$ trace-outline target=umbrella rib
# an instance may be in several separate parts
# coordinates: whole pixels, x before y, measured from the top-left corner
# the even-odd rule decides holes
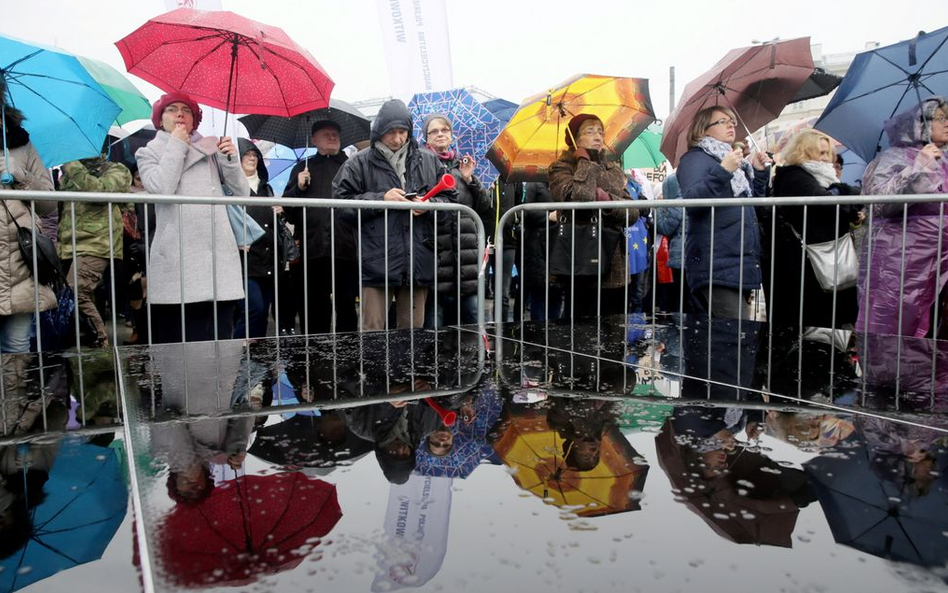
[[[839,103],[840,105],[854,101],[871,95],[893,87],[898,86],[907,82],[906,80],[900,79],[900,80],[869,90],[864,93],[850,97],[847,97]]]
[[[50,80],[63,84],[68,84],[83,87],[111,101],[111,97],[102,91],[102,87],[96,88],[82,81],[65,79],[44,74],[34,73],[26,73],[18,72],[13,76],[8,77],[8,81],[15,82],[24,88],[32,90],[29,84],[22,82],[20,79],[28,77],[33,78],[38,78]]]
[[[24,86],[24,89],[32,93],[41,99],[63,115],[76,126],[76,128],[85,139],[89,141],[90,147],[94,144],[82,129],[77,121],[70,115],[38,93],[30,87]],[[100,147],[93,147],[97,150]]]
[[[64,558],[77,565],[81,564],[78,560],[59,550],[53,547],[38,539],[34,538],[33,541],[38,545],[63,558]]]
[[[925,67],[945,45],[948,40],[948,36],[945,36],[933,51],[929,55],[918,69],[917,74],[921,74],[922,71]]]
[[[183,88],[188,79],[191,75],[198,64],[215,52],[227,42],[226,38],[208,51],[208,52],[194,60],[183,79],[181,81],[179,88]]]

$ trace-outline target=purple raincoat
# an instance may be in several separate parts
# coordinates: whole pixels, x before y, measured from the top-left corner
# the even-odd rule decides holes
[[[919,204],[909,205],[905,229],[904,278],[904,298],[900,297],[902,261],[903,206],[898,204],[878,204],[873,207],[873,225],[870,238],[863,242],[858,283],[860,309],[856,327],[857,331],[864,331],[868,318],[868,332],[919,337],[925,337],[930,327],[932,306],[948,280],[948,226],[939,217],[939,204]],[[924,108],[925,116],[931,118],[938,107],[948,110],[944,98],[933,97],[912,110],[898,115],[886,122],[885,127],[891,146],[869,164],[864,173],[863,195],[940,194],[948,193],[948,164],[945,160],[935,161],[920,155],[924,142],[924,128],[920,113]],[[939,285],[935,287],[939,233],[942,237],[941,277]],[[900,305],[902,309],[902,326],[900,331],[898,324]],[[866,299],[866,274],[868,273],[868,305]],[[871,245],[871,262],[866,263]]]

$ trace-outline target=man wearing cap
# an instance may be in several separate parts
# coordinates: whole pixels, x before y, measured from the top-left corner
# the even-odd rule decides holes
[[[304,333],[326,333],[332,330],[333,302],[336,309],[336,331],[355,331],[359,326],[355,307],[358,288],[356,244],[353,226],[340,219],[339,212],[333,218],[328,208],[286,207],[285,212],[287,220],[294,225],[294,236],[300,244],[301,257],[306,263],[305,277],[302,263],[291,265],[291,276],[296,299],[295,304]],[[313,125],[311,142],[318,153],[297,164],[291,172],[289,182],[282,195],[286,198],[309,198],[332,199],[332,180],[348,158],[341,150],[340,125],[330,120],[318,120]],[[308,286],[308,306],[304,308],[304,285]],[[333,296],[333,263],[334,261],[335,300]],[[309,317],[308,325],[306,320],[307,308]],[[303,240],[305,216],[305,242]]]
[[[397,329],[418,328],[423,327],[425,302],[428,290],[435,280],[433,217],[431,211],[391,210],[357,210],[349,214],[361,219],[360,244],[362,297],[361,301],[362,329],[367,331],[387,329],[387,314],[392,297],[396,302]],[[411,135],[412,121],[407,107],[402,101],[394,99],[383,104],[372,124],[369,147],[359,152],[345,163],[333,182],[333,196],[338,199],[374,201],[409,202],[423,196],[437,184],[443,167],[431,151],[420,150],[416,141]],[[456,202],[455,190],[445,190],[431,200]]]

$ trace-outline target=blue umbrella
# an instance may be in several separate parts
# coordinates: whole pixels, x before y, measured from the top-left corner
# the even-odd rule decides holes
[[[503,127],[501,121],[464,89],[454,89],[448,91],[417,94],[413,97],[408,106],[412,114],[415,136],[421,139],[421,125],[428,114],[441,112],[445,114],[451,119],[456,149],[462,154],[470,154],[479,162],[474,173],[486,188],[500,175],[484,156]]]
[[[45,499],[31,511],[33,530],[30,540],[16,553],[0,562],[0,591],[11,593],[62,571],[100,558],[125,517],[128,495],[115,452],[111,449],[73,440],[65,440],[57,453],[55,463],[43,488]]]
[[[293,149],[276,143],[264,158],[265,164],[269,174],[270,184],[276,196],[281,196],[289,180],[291,170],[299,161],[309,157],[317,152],[315,148],[303,149],[304,148]]]
[[[0,70],[7,88],[7,97],[10,105],[22,111],[26,119],[25,127],[30,133],[32,143],[47,168],[74,160],[99,155],[111,124],[122,110],[88,73],[76,57],[56,49],[29,44],[0,35]]]
[[[484,102],[483,105],[501,121],[504,126],[507,124],[520,105],[500,98],[495,98]]]
[[[871,161],[878,152],[888,147],[888,141],[883,132],[883,125],[886,120],[917,105],[930,96],[948,94],[948,26],[929,34],[920,33],[916,38],[858,54],[829,104],[814,127],[826,133],[848,147],[866,162]]]
[[[450,453],[442,457],[432,456],[424,445],[418,447],[416,454],[416,472],[422,475],[438,477],[450,477],[463,479],[469,476],[483,460],[494,456],[494,449],[487,442],[487,433],[497,421],[503,408],[503,401],[495,390],[484,389],[474,403],[475,419],[469,425],[460,420],[453,426],[454,436],[454,445]]]

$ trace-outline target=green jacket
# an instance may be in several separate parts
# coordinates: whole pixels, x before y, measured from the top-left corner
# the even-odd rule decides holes
[[[122,259],[122,248],[123,226],[119,203],[112,203],[112,252],[110,256],[108,204],[101,203],[75,202],[75,240],[77,255]],[[132,182],[132,175],[124,165],[97,158],[70,162],[63,166],[63,176],[60,186],[61,191],[128,193]],[[58,252],[61,259],[73,259],[73,229],[71,203],[63,203],[60,214]]]

